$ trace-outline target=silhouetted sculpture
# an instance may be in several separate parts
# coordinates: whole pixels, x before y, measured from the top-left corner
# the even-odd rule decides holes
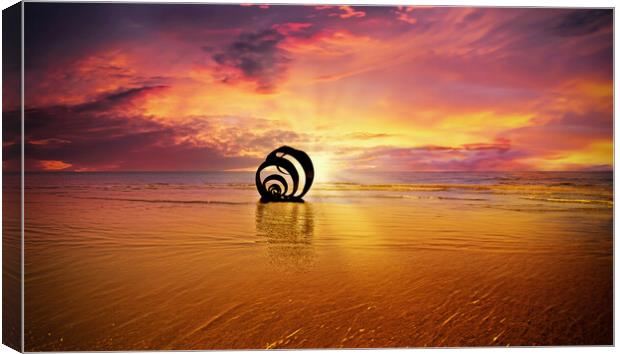
[[[286,146],[282,146],[270,153],[262,164],[257,169],[255,180],[257,188],[263,202],[274,201],[292,201],[301,202],[303,197],[311,187],[314,177],[314,170],[312,162],[310,158],[305,152]],[[303,176],[304,187],[300,189],[300,180]],[[301,166],[302,171],[299,171],[297,165]],[[260,176],[263,171],[265,176]]]

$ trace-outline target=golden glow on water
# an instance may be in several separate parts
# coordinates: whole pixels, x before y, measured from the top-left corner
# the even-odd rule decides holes
[[[254,189],[174,185],[133,186],[104,183],[86,189],[81,181],[74,189],[30,188],[26,201],[26,350],[103,350],[440,346],[612,344],[612,207],[604,203],[565,202],[525,198],[546,196],[524,186],[508,194],[498,190],[474,189],[459,193],[433,190],[375,190],[319,189],[311,191],[305,203],[258,203]],[[608,197],[610,190],[598,194],[586,187],[591,199]]]

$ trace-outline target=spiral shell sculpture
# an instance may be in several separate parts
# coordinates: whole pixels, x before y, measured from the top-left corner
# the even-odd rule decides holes
[[[307,193],[313,183],[314,175],[314,168],[310,157],[304,152],[288,146],[282,146],[270,153],[262,164],[258,168],[256,172],[255,182],[262,201],[302,201],[303,196]]]

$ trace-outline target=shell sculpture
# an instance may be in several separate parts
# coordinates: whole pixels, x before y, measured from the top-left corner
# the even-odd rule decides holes
[[[295,201],[300,202],[312,185],[314,177],[314,168],[310,157],[304,152],[288,146],[282,146],[268,154],[265,160],[258,168],[256,172],[255,180],[258,191],[261,196],[261,201],[267,202],[272,201]]]

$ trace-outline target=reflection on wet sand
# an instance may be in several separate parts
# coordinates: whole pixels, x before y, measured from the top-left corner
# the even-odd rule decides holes
[[[311,203],[257,203],[256,210],[256,232],[262,242],[266,242],[268,255],[273,265],[296,270],[302,270],[311,265],[314,259],[314,250],[312,246],[312,240],[314,229],[314,217]]]
[[[529,189],[524,183],[508,193],[506,188],[484,189],[447,187],[440,191],[356,190],[348,184],[339,191],[314,190],[304,203],[257,203],[256,191],[222,185],[214,187],[190,184],[193,175],[184,175],[188,184],[137,184],[144,179],[165,180],[166,175],[122,174],[129,182],[121,183],[118,175],[76,175],[72,177],[48,175],[30,177],[25,217],[25,351],[159,350],[293,348],[345,348],[559,345],[613,345],[613,208],[608,204],[582,202],[612,200],[611,176],[600,182],[594,176],[561,193],[554,189],[543,192],[537,178],[525,181],[538,184]],[[563,177],[552,184],[583,180]]]
[[[18,351],[21,350],[21,289],[21,238],[21,182],[19,174],[3,173],[2,200],[3,209],[2,218],[2,264],[3,268],[2,287],[2,319],[4,324],[2,328],[2,343]]]

